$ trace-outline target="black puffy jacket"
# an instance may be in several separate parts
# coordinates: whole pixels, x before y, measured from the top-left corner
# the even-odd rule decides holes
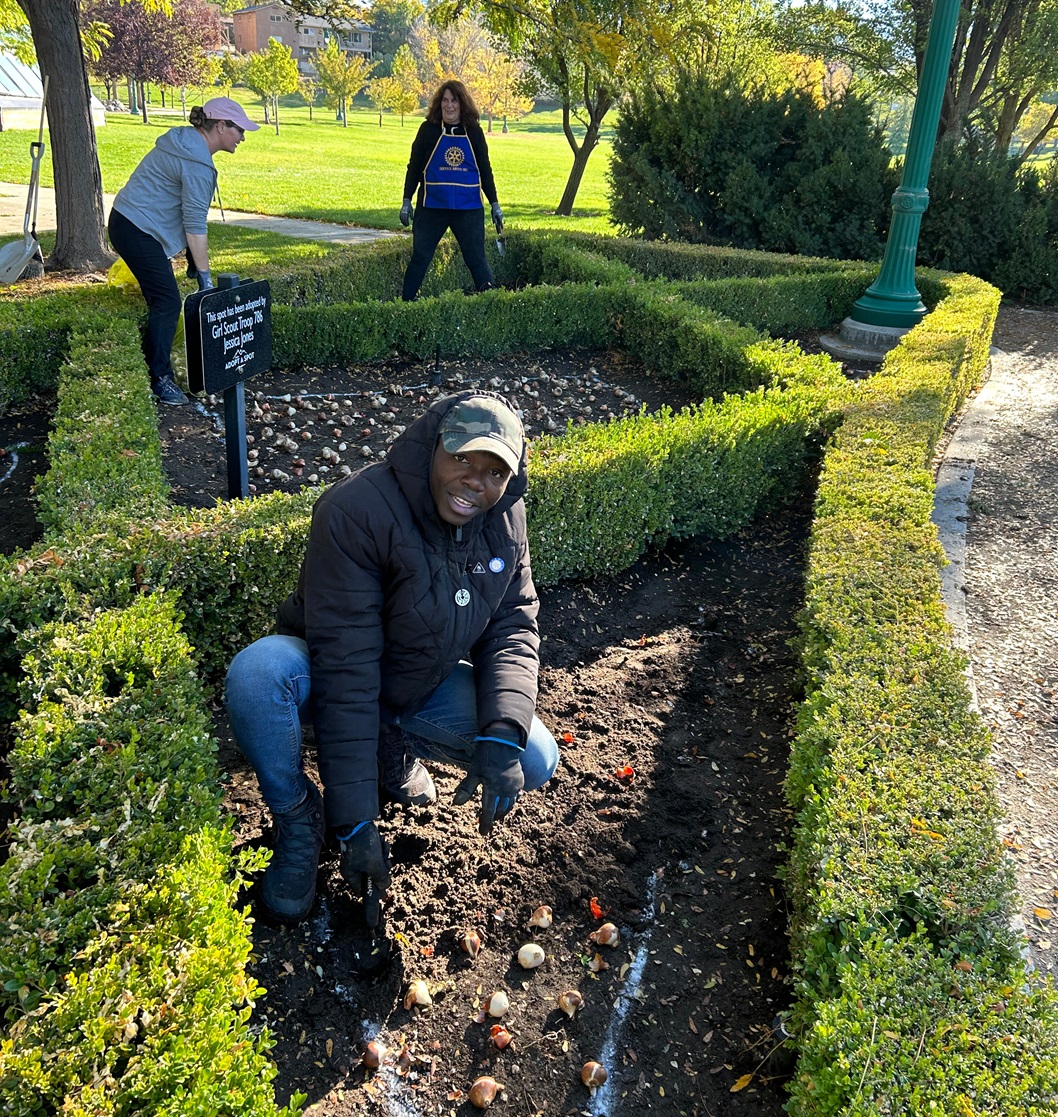
[[[443,415],[459,400],[481,392],[464,392],[438,401],[393,442],[386,461],[374,464],[328,489],[316,502],[297,590],[280,606],[278,631],[306,639],[311,661],[311,686],[316,742],[328,823],[337,827],[378,816],[377,753],[381,703],[394,713],[413,714],[463,658],[474,663],[480,728],[505,722],[517,731],[524,745],[535,708],[539,662],[538,601],[531,574],[523,497],[527,487],[526,454],[497,506],[458,529],[439,518],[430,488],[430,469]],[[454,598],[461,586],[470,590],[470,604],[460,608]]]

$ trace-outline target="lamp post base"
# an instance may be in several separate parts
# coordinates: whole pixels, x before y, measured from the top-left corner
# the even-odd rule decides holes
[[[819,340],[821,346],[828,354],[846,363],[881,363],[886,355],[912,327],[908,326],[889,326],[869,324],[847,317],[841,324],[838,335],[823,335]]]

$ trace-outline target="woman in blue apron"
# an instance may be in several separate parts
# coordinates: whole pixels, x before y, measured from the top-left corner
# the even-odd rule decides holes
[[[413,223],[413,253],[404,277],[403,300],[414,301],[441,237],[451,227],[478,292],[494,287],[494,276],[486,259],[482,194],[488,199],[497,233],[502,231],[503,221],[484,134],[479,124],[479,111],[464,84],[454,79],[443,83],[434,96],[413,143],[406,176],[400,219],[405,228]],[[411,198],[417,189],[418,196],[413,219]]]

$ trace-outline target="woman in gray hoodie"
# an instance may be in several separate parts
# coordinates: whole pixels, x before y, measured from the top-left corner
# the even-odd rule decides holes
[[[186,250],[189,277],[197,277],[200,291],[212,287],[207,245],[207,214],[218,180],[212,157],[218,151],[234,152],[246,132],[259,129],[236,101],[220,96],[190,110],[190,127],[175,127],[160,136],[115,198],[108,225],[110,241],[138,281],[149,310],[142,342],[155,397],[168,404],[186,404],[187,398],[174,381],[170,355],[182,303],[170,260]]]

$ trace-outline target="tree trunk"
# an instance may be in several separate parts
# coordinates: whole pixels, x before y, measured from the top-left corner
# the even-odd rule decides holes
[[[114,261],[105,243],[101,176],[91,112],[89,82],[81,45],[77,0],[18,0],[28,19],[42,74],[49,75],[48,120],[56,199],[57,229],[55,247],[47,265],[52,269],[83,271],[100,270]]]
[[[579,148],[575,153],[573,165],[560,202],[556,210],[556,214],[562,216],[571,216],[575,199],[584,174],[589,157],[597,144],[598,133],[590,126]]]
[[[273,95],[272,99],[274,127],[276,136],[280,134],[279,119],[279,112],[278,95]]]
[[[1020,169],[1034,152],[1046,139],[1048,135],[1058,124],[1058,107],[1056,107],[1046,123],[1028,142],[1025,148],[1016,159],[1016,167]]]
[[[147,109],[146,83],[142,81],[139,84],[139,92],[142,120],[144,124],[149,124]]]

